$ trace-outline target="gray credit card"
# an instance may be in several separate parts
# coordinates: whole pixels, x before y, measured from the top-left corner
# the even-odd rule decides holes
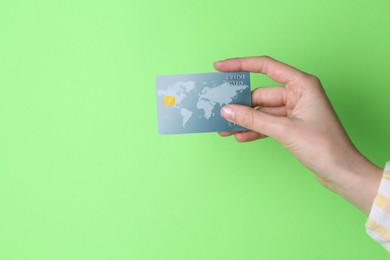
[[[251,106],[250,77],[249,72],[218,72],[214,73],[190,74],[156,76],[156,95],[158,122],[158,130],[160,134],[174,134],[230,131],[241,131],[246,129],[227,121],[219,114],[222,107],[228,104],[239,104]]]

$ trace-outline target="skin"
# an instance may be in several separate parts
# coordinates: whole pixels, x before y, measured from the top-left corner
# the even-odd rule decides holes
[[[251,130],[240,132],[220,132],[219,134],[224,137],[234,135],[238,142],[247,142],[257,140],[268,136],[275,139],[285,147],[304,165],[314,173],[320,183],[350,202],[368,215],[379,186],[383,171],[368,160],[358,151],[349,138],[328,99],[318,78],[267,56],[237,58],[214,62],[214,68],[221,72],[238,71],[247,71],[264,74],[285,86],[256,88],[252,93],[252,108],[241,105],[226,105],[221,111],[221,115],[227,120]]]

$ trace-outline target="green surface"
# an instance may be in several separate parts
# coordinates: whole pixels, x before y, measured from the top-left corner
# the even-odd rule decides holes
[[[350,136],[367,157],[382,167],[389,158],[390,33],[389,0],[367,1],[302,1],[170,1],[70,0],[64,1],[42,0],[0,0],[0,260],[91,259],[174,259],[388,259],[387,253],[366,235],[364,227],[366,217],[351,205],[321,187],[312,175],[275,141],[270,139],[244,144],[210,134],[158,136],[155,107],[154,76],[161,74],[212,72],[212,61],[231,57],[267,54],[319,76]],[[252,75],[253,87],[273,84],[263,76]]]

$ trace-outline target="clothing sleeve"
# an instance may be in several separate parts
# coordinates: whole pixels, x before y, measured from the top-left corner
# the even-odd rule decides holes
[[[370,212],[369,217],[366,223],[366,230],[369,235],[375,240],[379,243],[390,253],[390,162],[388,162],[385,168],[378,191]]]

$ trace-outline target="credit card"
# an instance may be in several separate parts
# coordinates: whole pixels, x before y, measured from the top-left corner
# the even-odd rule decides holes
[[[219,114],[222,107],[228,104],[239,104],[251,106],[250,76],[249,72],[216,72],[214,73],[188,74],[176,75],[165,75],[156,77],[156,97],[158,121],[158,132],[163,135],[170,134],[200,133],[205,132],[242,131],[246,129],[227,121]]]

